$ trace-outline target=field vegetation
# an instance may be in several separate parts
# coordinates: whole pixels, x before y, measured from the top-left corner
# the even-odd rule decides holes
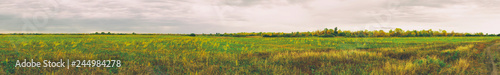
[[[500,52],[496,50],[488,52],[486,48],[495,43],[500,43],[500,37],[490,36],[458,37],[389,37],[395,34],[388,33],[387,37],[353,37],[335,36],[346,32],[338,30],[338,32],[334,30],[332,35],[324,35],[329,37],[321,37],[322,34],[317,34],[318,37],[270,37],[265,34],[262,36],[229,37],[225,36],[212,36],[196,34],[187,34],[187,36],[179,34],[166,35],[148,34],[130,34],[118,35],[113,33],[77,34],[68,35],[59,34],[19,35],[20,34],[0,35],[0,74],[79,74],[176,74],[214,74],[218,75],[223,74],[278,74],[282,75],[297,74],[318,74],[363,75],[367,74],[374,75],[391,75],[438,74],[442,75],[457,74],[478,75],[491,74],[492,65],[500,66],[499,62]],[[16,60],[22,60],[24,59],[33,59],[37,61],[49,60],[54,61],[61,59],[75,59],[82,60],[86,59],[99,60],[121,60],[123,64],[118,68],[106,68],[102,67],[82,68],[24,68],[14,67]],[[490,58],[487,53],[493,55],[493,63],[489,62]],[[399,35],[397,30],[395,33]]]
[[[498,37],[408,37],[392,38],[382,37],[360,38],[344,38],[298,37],[292,38],[278,37],[274,38],[254,37],[248,37],[186,36],[154,35],[2,35],[0,38],[0,57],[1,61],[0,74],[75,74],[79,73],[98,74],[487,74],[490,72],[486,63],[488,58],[485,54],[484,48],[495,42]],[[123,65],[119,68],[72,68],[68,69],[64,68],[17,68],[13,66],[16,60],[21,60],[23,59],[34,59],[35,61],[48,60],[71,59],[98,59],[103,60],[110,59],[123,60]]]

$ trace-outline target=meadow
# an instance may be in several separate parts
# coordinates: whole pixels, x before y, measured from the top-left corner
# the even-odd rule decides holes
[[[348,75],[353,74],[358,75],[375,74],[373,75],[385,74],[396,75],[419,74],[467,74],[478,75],[490,74],[492,68],[490,59],[487,54],[486,48],[495,43],[500,43],[500,37],[269,37],[253,36],[239,37],[205,36],[155,35],[0,35],[0,74],[107,74],[197,74],[213,74],[217,75],[224,74],[278,74],[282,75],[295,74],[331,74]],[[49,60],[70,59],[121,60],[123,63],[121,67],[109,68],[100,67],[84,68],[24,68],[14,67],[15,61],[23,59],[33,59],[36,61]],[[499,66],[500,54],[499,50],[491,52],[494,57],[494,65]]]

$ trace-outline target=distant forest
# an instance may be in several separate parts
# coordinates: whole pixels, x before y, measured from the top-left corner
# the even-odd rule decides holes
[[[193,34],[195,33],[187,34],[174,34],[166,33],[168,34],[162,33],[144,33],[138,34],[134,32],[132,33],[113,33],[109,32],[81,33],[18,33],[0,34],[1,35],[175,35],[198,36],[220,36],[241,37],[251,36],[274,37],[313,37],[311,36],[318,37],[338,37],[336,36],[345,37],[436,37],[459,36],[500,36],[500,34],[489,34],[487,33],[485,34],[481,32],[477,33],[457,33],[453,31],[449,32],[445,30],[443,30],[433,31],[432,29],[426,30],[407,30],[405,31],[400,28],[392,29],[387,32],[383,30],[378,30],[370,31],[366,30],[354,31],[343,31],[335,27],[334,29],[330,29],[326,28],[324,30],[320,30],[304,32],[293,32],[289,33],[279,32],[251,32],[229,33],[219,33],[211,34],[213,33],[205,34],[206,33],[200,34]]]

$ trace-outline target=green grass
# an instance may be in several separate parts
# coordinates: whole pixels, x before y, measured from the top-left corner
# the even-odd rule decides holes
[[[82,73],[91,74],[484,74],[488,73],[487,64],[484,64],[487,56],[483,52],[483,48],[487,46],[500,37],[381,37],[359,38],[346,38],[342,37],[332,38],[310,37],[276,37],[272,38],[252,37],[245,37],[185,36],[153,35],[0,35],[0,74],[78,74]],[[72,68],[68,69],[64,68],[14,68],[15,60],[21,60],[23,59],[34,59],[34,61],[68,59],[86,59],[105,60],[110,59],[121,60],[123,64],[121,68]]]

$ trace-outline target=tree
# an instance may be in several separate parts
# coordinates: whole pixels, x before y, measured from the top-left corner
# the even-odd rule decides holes
[[[135,35],[137,33],[134,32],[131,34]]]
[[[106,34],[111,35],[111,33],[109,32]]]
[[[334,35],[336,35],[337,37],[338,33],[338,28],[336,26],[334,29]]]
[[[443,37],[444,36],[448,36],[448,34],[446,30],[442,30]]]
[[[473,35],[469,33],[465,33],[465,36],[471,36]]]
[[[105,33],[106,32],[102,32],[100,33],[104,35]]]
[[[430,35],[428,31],[426,30],[422,30],[419,32],[421,36],[425,37],[429,37]]]
[[[435,36],[441,36],[440,32],[438,31],[434,31],[432,35]]]
[[[301,37],[302,36],[298,30],[294,35],[294,36],[299,37]]]
[[[455,32],[453,31],[452,30],[451,34],[448,34],[452,36],[456,36]]]
[[[357,33],[357,37],[366,37],[366,35],[364,33],[366,32],[362,31],[357,31],[359,32],[355,32]]]
[[[415,33],[415,36],[414,37],[420,36],[418,31],[417,30],[413,30],[412,33]]]
[[[409,35],[409,37],[415,37],[416,35],[416,33],[415,32],[411,32]]]
[[[432,30],[433,29],[430,29],[426,32],[428,32],[428,35],[432,37],[434,33]]]
[[[352,36],[350,31],[343,31],[343,34],[344,32],[346,37],[351,37]]]
[[[222,35],[219,33],[214,34],[217,36],[218,36]]]
[[[334,32],[333,34],[334,30],[333,29],[329,29],[327,33],[328,34],[332,34],[333,36]]]
[[[496,35],[499,36],[500,36],[500,34]]]
[[[497,36],[494,34],[488,34],[488,36]]]
[[[480,33],[476,33],[473,35],[478,36],[484,36],[484,35],[481,31]]]
[[[326,28],[322,31],[325,33],[322,34],[328,34],[328,28]]]
[[[400,28],[396,28],[395,31],[395,36],[402,36],[403,30]]]
[[[345,32],[344,32],[339,29],[340,30],[337,30],[338,35],[336,36],[345,36]]]
[[[385,31],[381,30],[379,30],[379,33],[378,33],[380,37],[386,37],[387,33],[386,35]]]
[[[394,36],[395,34],[393,30],[391,30],[393,29],[389,30],[389,36]]]
[[[100,34],[97,32],[95,32],[95,34]]]

